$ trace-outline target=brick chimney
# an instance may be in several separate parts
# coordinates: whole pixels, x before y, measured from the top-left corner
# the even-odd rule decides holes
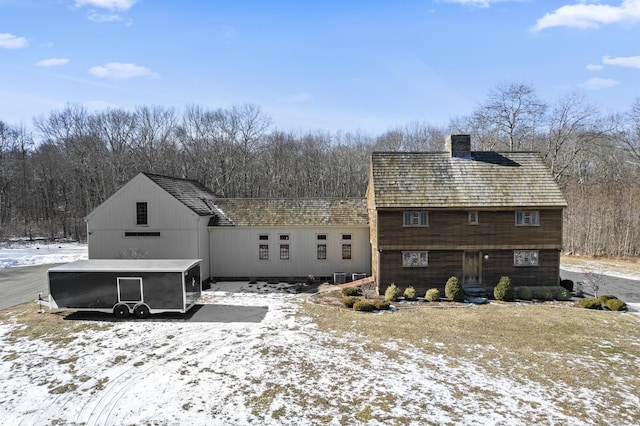
[[[457,135],[450,135],[446,137],[445,142],[445,148],[447,152],[451,154],[452,157],[467,158],[471,158],[471,144],[470,135],[461,134]]]

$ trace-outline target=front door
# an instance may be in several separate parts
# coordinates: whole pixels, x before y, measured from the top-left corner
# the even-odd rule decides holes
[[[475,251],[469,252],[464,252],[463,263],[463,285],[470,286],[477,285],[481,283],[481,252]]]

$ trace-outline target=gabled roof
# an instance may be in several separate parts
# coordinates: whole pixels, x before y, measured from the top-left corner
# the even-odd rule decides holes
[[[567,204],[557,184],[539,153],[529,152],[471,152],[471,158],[454,157],[449,153],[374,152],[371,158],[370,180],[368,193],[374,197],[373,202],[375,208],[483,208],[491,209],[504,208],[564,208]]]
[[[147,177],[187,207],[200,216],[221,215],[215,204],[216,198],[214,194],[206,187],[197,181],[147,173],[142,173]]]
[[[212,219],[208,225],[215,226],[232,224],[238,226],[368,226],[368,220],[366,198],[299,198],[297,199],[219,199],[215,202],[224,215],[231,223],[225,223]]]

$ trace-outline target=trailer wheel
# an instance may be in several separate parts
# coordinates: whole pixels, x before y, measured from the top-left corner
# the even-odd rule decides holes
[[[149,307],[147,305],[141,304],[137,305],[134,309],[135,316],[140,319],[143,319],[148,317],[150,313]]]
[[[127,305],[123,304],[119,304],[114,307],[113,312],[113,313],[116,318],[126,318],[129,314],[129,309]]]

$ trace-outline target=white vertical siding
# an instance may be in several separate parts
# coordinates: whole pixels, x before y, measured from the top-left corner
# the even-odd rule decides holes
[[[217,277],[286,277],[290,276],[303,277],[310,274],[316,276],[331,276],[334,272],[359,273],[371,274],[369,234],[369,227],[236,227],[238,226],[226,227],[210,227],[211,275]],[[259,244],[269,244],[269,260],[259,260]],[[327,244],[327,260],[317,260],[317,244]],[[352,257],[349,261],[342,259],[342,243],[352,245]],[[280,260],[280,244],[290,244],[289,260]],[[281,241],[278,237],[282,234],[289,235],[289,241]],[[327,235],[327,240],[317,241],[317,234]],[[342,234],[352,234],[352,240],[342,240]],[[258,235],[269,235],[269,241],[260,241]]]

